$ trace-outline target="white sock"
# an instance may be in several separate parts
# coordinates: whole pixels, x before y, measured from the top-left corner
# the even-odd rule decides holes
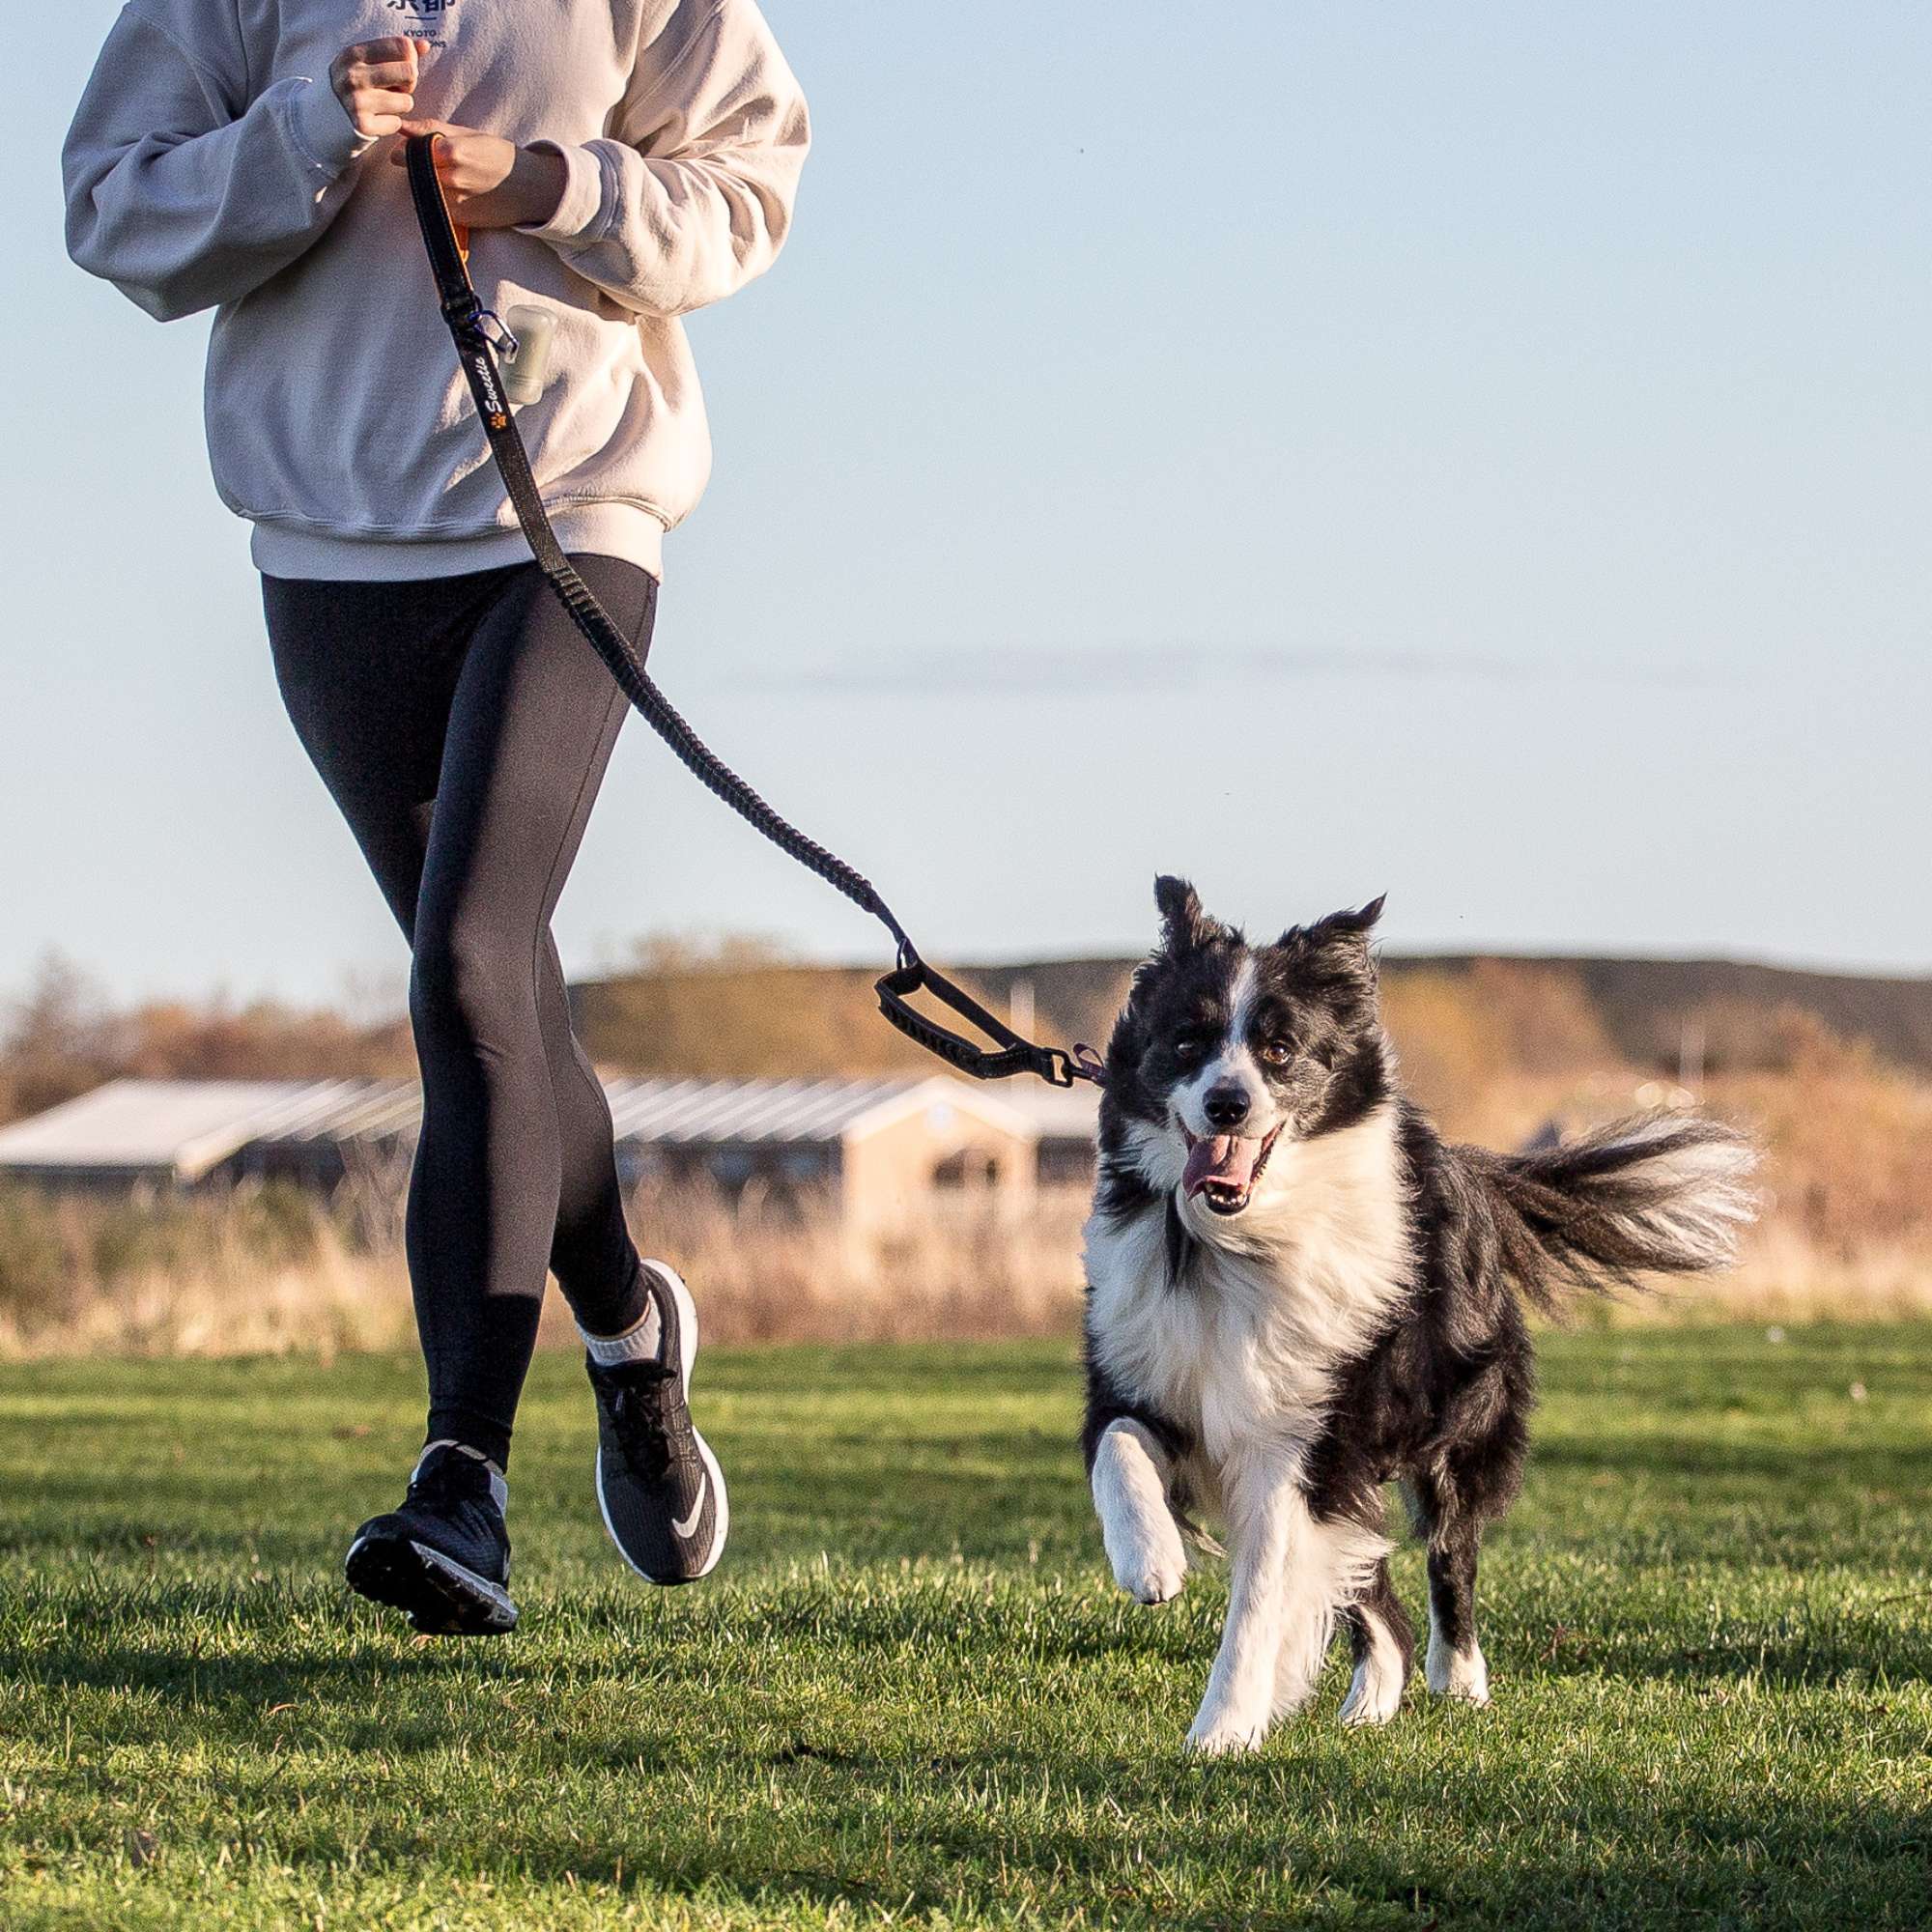
[[[643,1315],[629,1328],[614,1336],[597,1336],[579,1325],[579,1331],[591,1360],[601,1366],[614,1366],[629,1363],[655,1361],[659,1351],[661,1333],[660,1315],[655,1295],[649,1295]]]

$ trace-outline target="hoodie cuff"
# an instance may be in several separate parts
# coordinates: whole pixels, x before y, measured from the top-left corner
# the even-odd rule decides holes
[[[604,166],[596,153],[587,147],[568,146],[549,140],[535,140],[526,146],[557,156],[565,165],[565,184],[555,211],[545,222],[520,225],[518,231],[560,247],[580,246],[592,240],[604,221]]]
[[[290,111],[290,128],[296,145],[311,165],[333,178],[374,144],[374,137],[361,135],[330,84],[305,77],[298,82]]]

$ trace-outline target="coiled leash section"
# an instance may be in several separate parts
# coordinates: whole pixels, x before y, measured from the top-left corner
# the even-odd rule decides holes
[[[541,499],[496,358],[499,350],[515,355],[516,340],[478,297],[434,165],[433,135],[409,138],[405,156],[412,197],[436,283],[438,298],[498,471],[535,560],[578,630],[596,651],[633,705],[695,778],[762,836],[882,923],[894,938],[898,963],[874,983],[882,1015],[910,1039],[973,1078],[997,1079],[1029,1072],[1059,1088],[1101,1078],[1101,1065],[1089,1046],[1061,1049],[1030,1042],[923,959],[906,930],[866,876],[790,823],[708,748],[657,686],[631,641],[612,622],[561,549]],[[919,1012],[909,1002],[923,991],[999,1044],[991,1051]]]

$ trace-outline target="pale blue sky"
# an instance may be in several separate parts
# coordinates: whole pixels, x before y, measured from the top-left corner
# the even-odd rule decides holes
[[[1723,952],[1932,971],[1924,833],[1932,683],[1926,344],[1932,337],[1932,226],[1926,193],[1932,11],[1905,0],[1673,5],[1073,4],[884,9],[770,0],[768,11],[812,99],[818,135],[791,246],[772,277],[693,326],[719,444],[712,493],[670,548],[655,668],[703,729],[779,803],[873,875],[936,955],[1138,948],[1155,868],[1190,869],[1220,910],[1267,925],[1388,890],[1393,945]],[[0,987],[55,944],[120,990],[331,995],[351,973],[400,983],[400,942],[278,709],[242,528],[213,498],[198,431],[203,319],[161,328],[63,258],[54,156],[112,1],[73,0],[36,25],[11,120],[32,165],[15,194],[5,271],[9,645],[0,664]],[[582,971],[650,928],[757,928],[827,956],[870,957],[868,924],[725,815],[632,725],[557,923],[567,965]]]

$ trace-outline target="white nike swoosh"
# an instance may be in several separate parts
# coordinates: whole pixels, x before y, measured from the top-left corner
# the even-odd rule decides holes
[[[708,1482],[708,1469],[701,1469],[699,1492],[689,1517],[684,1521],[673,1519],[671,1526],[675,1535],[681,1540],[689,1539],[694,1533],[701,1513],[706,1496]]]

